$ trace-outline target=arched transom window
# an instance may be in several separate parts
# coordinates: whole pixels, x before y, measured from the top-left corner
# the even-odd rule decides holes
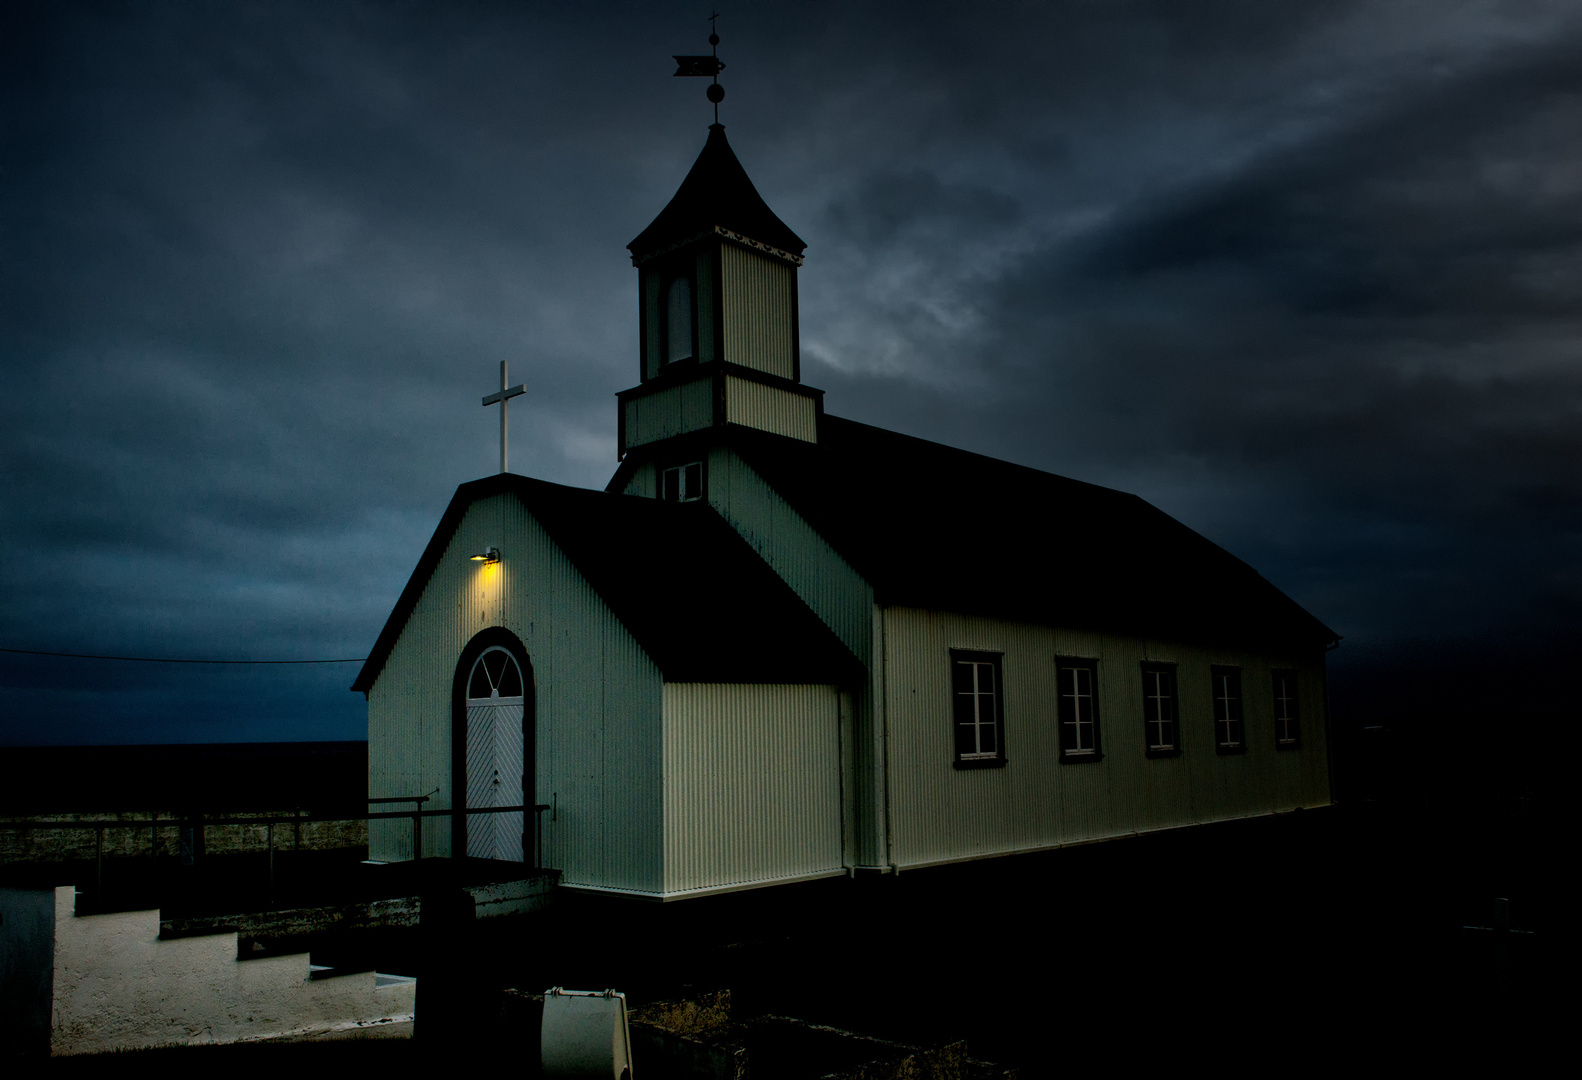
[[[523,679],[520,666],[510,652],[498,646],[486,649],[476,660],[469,678],[467,695],[469,703],[486,700],[499,703],[512,703],[507,699],[514,699],[514,703],[520,703],[524,697]]]

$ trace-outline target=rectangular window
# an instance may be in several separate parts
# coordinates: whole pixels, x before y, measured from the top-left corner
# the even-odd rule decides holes
[[[1100,759],[1099,720],[1096,691],[1097,681],[1096,676],[1097,660],[1059,659],[1057,663],[1057,680],[1059,699],[1060,752],[1062,762],[1096,761]]]
[[[979,767],[1003,764],[1003,710],[1001,678],[1001,658],[999,654],[952,650],[951,656],[956,767]]]
[[[1273,685],[1276,744],[1278,749],[1293,749],[1300,745],[1300,722],[1296,671],[1287,669],[1273,671]]]
[[[1215,666],[1211,668],[1211,679],[1217,751],[1222,754],[1245,752],[1245,747],[1241,685],[1241,672],[1239,668]]]
[[[703,466],[700,461],[660,469],[660,489],[659,496],[661,500],[675,502],[699,500],[704,496],[703,479]]]
[[[1142,668],[1145,737],[1146,754],[1150,757],[1176,756],[1180,754],[1175,665],[1144,662]]]

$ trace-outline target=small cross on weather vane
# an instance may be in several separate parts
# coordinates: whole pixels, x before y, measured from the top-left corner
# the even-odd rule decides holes
[[[678,64],[675,77],[703,76],[712,78],[714,82],[707,88],[706,96],[714,106],[714,118],[716,125],[719,119],[718,108],[725,95],[724,88],[718,83],[718,74],[727,66],[716,57],[719,40],[716,23],[718,12],[710,15],[711,31],[708,39],[712,49],[711,56],[690,55],[676,55],[672,57]]]
[[[482,405],[486,407],[499,402],[501,407],[500,420],[500,473],[508,472],[507,444],[508,440],[508,404],[510,398],[525,393],[525,384],[519,384],[513,387],[508,387],[507,361],[501,360],[500,365],[500,390],[482,398]]]

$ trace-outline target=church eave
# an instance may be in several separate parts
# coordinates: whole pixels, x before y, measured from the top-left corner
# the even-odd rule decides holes
[[[676,440],[704,431],[739,425],[727,419],[726,394],[728,377],[769,387],[811,401],[815,419],[823,415],[824,391],[793,380],[729,361],[716,360],[703,363],[689,358],[664,366],[658,375],[636,386],[617,392],[617,459],[624,462],[629,454],[644,447],[659,445],[674,446]],[[713,403],[713,416],[707,425],[661,439],[628,445],[627,404],[689,383],[705,381],[710,384]]]
[[[653,249],[633,254],[631,260],[634,267],[640,267],[667,254],[693,245],[710,238],[719,238],[799,267],[804,264],[804,257],[752,238],[719,225],[715,225],[701,230],[695,234]]]
[[[379,676],[411,614],[432,577],[467,509],[478,499],[509,489],[512,474],[500,474],[460,485],[448,505],[416,566],[350,689],[367,694]]]
[[[673,504],[551,484],[511,474],[501,474],[460,485],[351,688],[367,695],[377,680],[468,509],[479,500],[504,492],[513,493],[646,652],[667,681],[849,685],[860,676],[855,658],[730,527],[705,505]],[[655,574],[649,562],[633,563],[633,536],[645,535],[673,547],[665,561],[673,573]],[[759,622],[762,633],[720,633],[721,627]],[[677,570],[678,560],[692,563]]]
[[[825,392],[800,382],[731,361],[717,360],[701,363],[692,358],[665,365],[657,376],[637,385],[617,392],[618,401],[623,402],[661,392],[698,378],[719,379],[730,376],[767,386],[800,396],[821,401]]]

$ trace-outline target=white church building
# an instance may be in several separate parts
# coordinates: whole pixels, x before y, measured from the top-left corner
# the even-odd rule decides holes
[[[821,392],[800,381],[797,284],[805,244],[764,204],[717,125],[671,203],[630,245],[640,293],[640,384],[618,394],[620,465],[605,491],[575,489],[504,473],[460,486],[353,686],[368,696],[370,797],[433,795],[435,809],[544,804],[541,852],[532,813],[456,816],[454,828],[425,828],[419,853],[408,822],[374,822],[369,857],[386,861],[439,856],[534,861],[561,871],[562,886],[667,900],[834,875],[894,872],[1330,803],[1325,659],[1337,635],[1238,559],[1137,497],[826,415]]]

